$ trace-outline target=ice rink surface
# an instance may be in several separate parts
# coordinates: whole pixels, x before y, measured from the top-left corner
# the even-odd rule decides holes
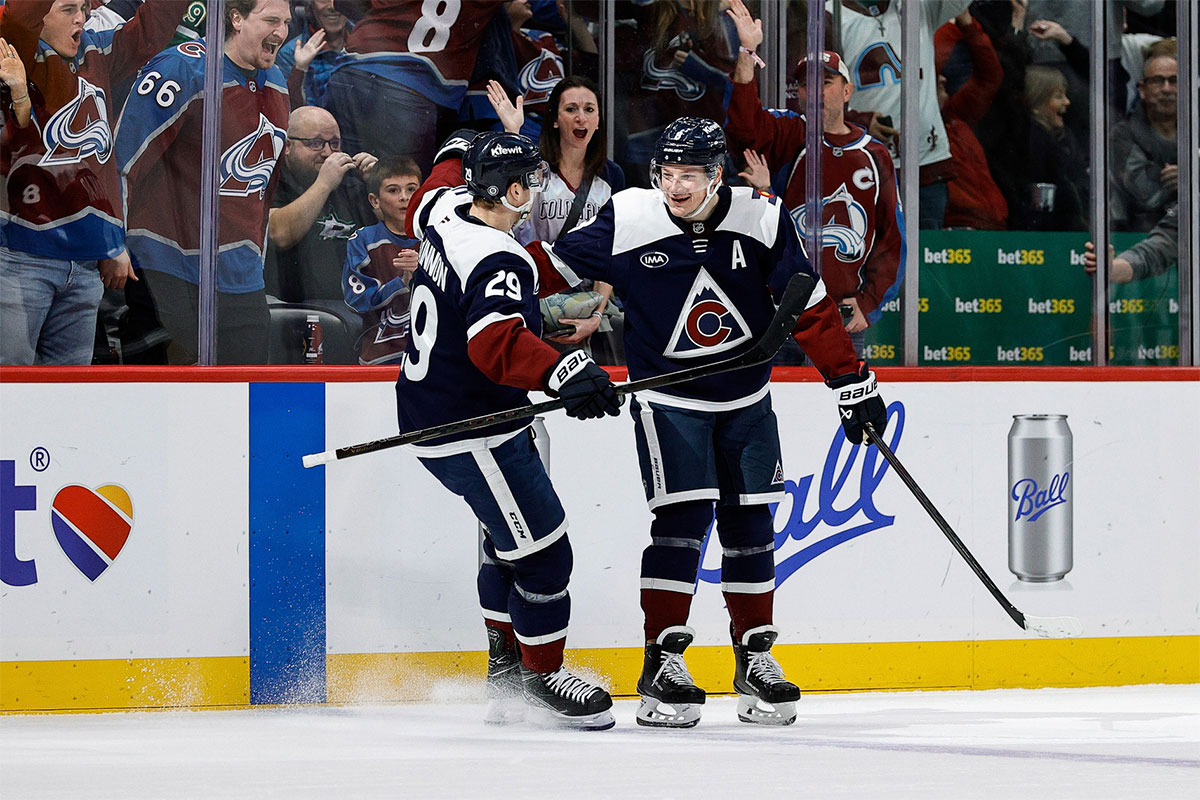
[[[1105,688],[805,695],[793,727],[767,728],[737,722],[733,697],[711,697],[698,728],[681,731],[648,730],[634,724],[635,700],[617,701],[617,727],[604,733],[549,730],[525,723],[499,728],[485,725],[473,689],[447,691],[447,704],[272,708],[247,710],[0,716],[0,796],[6,800],[45,798],[339,798],[518,798],[522,797],[671,798],[919,798],[1200,799],[1200,685]]]

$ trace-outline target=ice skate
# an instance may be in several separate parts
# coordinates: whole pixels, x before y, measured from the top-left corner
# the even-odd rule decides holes
[[[798,687],[784,678],[781,667],[769,651],[778,635],[778,629],[768,624],[744,632],[741,642],[734,640],[735,668],[734,687],[739,696],[738,705],[738,716],[741,721],[756,724],[785,726],[792,724],[796,718],[795,703],[800,699],[801,693]]]
[[[686,728],[696,726],[701,716],[700,707],[706,700],[706,691],[696,686],[681,655],[694,639],[694,630],[687,626],[673,626],[664,630],[654,643],[646,644],[643,671],[637,685],[641,700],[636,717],[637,724],[651,727]]]
[[[511,646],[507,645],[502,630],[486,627],[489,642],[488,667],[485,690],[490,702],[483,721],[489,724],[508,724],[523,721],[526,712],[520,670],[520,656],[515,640]]]
[[[587,730],[604,730],[614,726],[615,720],[611,712],[612,702],[610,694],[603,688],[585,681],[562,667],[553,672],[539,673],[522,666],[521,675],[525,703],[540,716],[557,726]]]

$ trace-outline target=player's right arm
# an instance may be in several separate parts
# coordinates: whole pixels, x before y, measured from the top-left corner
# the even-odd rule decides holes
[[[500,253],[486,259],[474,270],[463,291],[468,331],[468,354],[473,364],[493,382],[529,390],[540,390],[561,398],[568,414],[579,419],[619,414],[621,402],[606,372],[598,367],[586,352],[578,350],[560,354],[535,335],[525,324],[525,312],[530,294],[534,289],[533,271],[528,263],[515,253]]]

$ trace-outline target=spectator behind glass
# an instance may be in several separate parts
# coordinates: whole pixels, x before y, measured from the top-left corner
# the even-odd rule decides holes
[[[368,9],[347,39],[346,51],[331,74],[324,105],[339,121],[347,152],[370,152],[379,157],[397,155],[413,157],[424,172],[431,168],[437,137],[439,108],[457,113],[464,99],[483,35],[505,0],[473,0],[465,3],[431,2],[424,0],[373,0],[368,4],[360,0],[355,5]]]
[[[566,72],[562,50],[551,33],[526,27],[534,17],[529,0],[512,0],[506,7],[511,30],[511,47],[493,47],[481,50],[479,63],[459,116],[461,124],[477,128],[484,127],[503,129],[488,96],[488,82],[495,78],[511,93],[515,81],[515,94],[523,96],[525,120],[520,133],[536,141],[540,138],[550,93]],[[570,18],[576,63],[586,61],[585,74],[597,72],[598,58],[596,45],[581,15],[567,13],[563,6],[562,13]],[[496,59],[505,60],[503,65],[491,63]],[[557,0],[561,7],[566,0]]]
[[[513,231],[522,244],[538,240],[553,242],[570,229],[590,221],[613,194],[625,187],[624,174],[619,166],[606,158],[607,142],[599,105],[597,86],[589,79],[579,76],[567,76],[555,86],[547,102],[549,124],[542,128],[539,150],[550,167],[545,187],[536,195],[528,218]],[[605,318],[612,292],[612,286],[603,282],[585,282],[571,292],[559,293],[542,299],[544,336],[557,349],[564,350],[576,346],[587,347],[592,333],[612,331],[611,321]],[[523,98],[518,97],[515,107],[499,84],[493,81],[489,86],[489,98],[506,130],[514,133],[522,127]]]
[[[731,83],[729,76],[737,60],[738,44],[734,28],[723,12],[729,7],[729,0],[631,0],[630,11],[635,25],[627,36],[623,25],[615,46],[616,76],[616,141],[613,149],[632,186],[649,187],[649,166],[654,146],[663,128],[680,116],[691,116],[723,121],[725,117]]]
[[[1003,230],[1006,226],[1008,210],[1004,197],[991,175],[985,153],[973,130],[989,109],[1002,80],[1001,68],[988,36],[967,10],[939,29],[934,36],[938,54],[938,98],[954,164],[954,176],[948,184],[948,201],[945,219],[945,227]],[[951,95],[947,90],[946,57],[958,40],[966,45],[971,61],[971,75],[965,84]]]
[[[133,275],[126,248],[117,167],[112,158],[114,109],[109,98],[113,84],[131,75],[169,41],[183,13],[184,4],[167,0],[142,6],[132,21],[108,30],[86,31],[87,3],[82,0],[8,0],[0,29],[4,41],[0,77],[4,85],[4,127],[0,137],[0,178],[6,190],[0,198],[0,364],[91,364],[98,307],[105,287],[122,288]]]
[[[289,118],[288,138],[279,170],[279,186],[270,210],[265,282],[268,294],[289,302],[329,301],[341,312],[343,292],[341,273],[348,241],[355,231],[376,221],[366,187],[361,178],[378,160],[369,153],[343,153],[338,123],[328,111],[318,107],[304,106],[293,111]]]
[[[266,238],[268,211],[279,178],[275,167],[287,139],[288,101],[284,78],[273,62],[286,37],[290,12],[287,0],[226,0],[225,11],[226,36],[223,45],[223,83],[220,126],[219,257],[216,271],[217,359],[220,364],[263,364],[267,361],[269,316],[264,288],[262,244]],[[138,81],[149,88],[131,93],[118,126],[116,160],[126,183],[129,208],[129,248],[153,294],[162,324],[172,338],[167,354],[171,363],[194,364],[198,358],[200,197],[202,156],[198,148],[204,121],[202,97],[206,59],[217,54],[215,43],[196,40],[162,52],[145,66]]]
[[[357,344],[360,365],[401,364],[410,333],[410,280],[416,268],[419,242],[405,235],[409,203],[423,179],[415,161],[406,157],[390,157],[380,160],[367,174],[368,199],[380,222],[360,229],[350,238],[342,273],[345,303],[363,316],[363,330]]]
[[[347,38],[354,26],[346,17],[334,8],[334,0],[305,0],[304,29],[281,47],[276,62],[287,81],[292,106],[323,105],[329,77],[345,49]]]
[[[822,274],[829,294],[841,309],[843,323],[858,356],[863,356],[866,329],[880,319],[883,305],[896,296],[903,272],[904,230],[895,171],[887,148],[858,125],[845,121],[845,107],[853,92],[849,70],[838,54],[827,50],[822,57],[823,93],[822,146]],[[762,191],[771,173],[783,169],[788,176],[782,197],[800,236],[801,249],[809,226],[805,223],[807,120],[803,115],[775,116],[761,107],[752,55],[741,51],[733,76],[734,85],[727,129],[731,148],[746,148],[750,182]],[[730,15],[746,48],[752,51],[763,39],[761,20],[754,20],[742,0],[734,0]],[[800,61],[795,74],[801,91],[806,86],[807,60]],[[766,163],[759,169],[758,152],[762,153]]]
[[[1178,146],[1177,141],[1178,69],[1175,40],[1164,40],[1151,47],[1143,67],[1143,76],[1137,87],[1141,102],[1128,117],[1114,127],[1110,139],[1110,176],[1115,189],[1114,229],[1147,232],[1161,219],[1168,206],[1178,200]]]
[[[892,148],[898,170],[900,149],[899,141],[891,141],[898,131],[880,124],[880,116],[889,117],[899,128],[920,136],[918,147],[920,173],[919,226],[924,229],[937,229],[943,226],[948,196],[947,182],[953,177],[953,163],[938,103],[935,80],[921,80],[918,119],[901,119],[901,21],[898,3],[861,3],[843,0],[841,38],[844,59],[850,67],[854,90],[847,119],[861,125]],[[934,30],[968,8],[970,0],[943,0],[936,3],[921,3],[918,55],[915,65],[920,75],[934,76]]]
[[[1031,66],[1026,73],[1026,98],[1031,119],[1028,136],[1028,159],[1024,169],[1025,193],[1014,212],[1015,227],[1023,230],[1068,231],[1086,230],[1089,192],[1088,175],[1088,152],[1065,123],[1065,117],[1070,101],[1067,96],[1067,81],[1061,72],[1051,67]]]

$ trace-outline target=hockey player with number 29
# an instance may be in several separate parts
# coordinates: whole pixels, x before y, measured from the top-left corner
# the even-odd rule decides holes
[[[769,392],[769,363],[641,393],[630,403],[643,482],[653,520],[641,567],[641,603],[644,613],[645,651],[637,723],[657,727],[695,726],[706,696],[689,675],[682,655],[696,634],[687,624],[704,538],[715,514],[722,549],[722,589],[730,615],[739,719],[752,723],[784,726],[795,721],[800,690],[785,678],[770,650],[779,632],[773,623],[774,535],[769,504],[784,498],[784,479],[777,426]],[[667,126],[657,143],[651,166],[652,189],[628,189],[614,195],[596,217],[550,244],[530,244],[548,292],[587,278],[611,282],[626,305],[625,347],[631,381],[738,356],[760,338],[774,312],[773,294],[779,296],[792,274],[812,272],[786,208],[776,198],[722,184],[726,145],[721,127],[711,120],[683,117]],[[836,307],[819,278],[793,335],[836,393],[842,424],[851,444],[863,443],[866,423],[882,434],[887,414],[872,372],[857,359]]]
[[[527,215],[544,182],[546,165],[533,141],[516,133],[486,133],[474,137],[461,159],[465,190],[443,194],[423,218],[417,270],[411,279],[411,334],[396,387],[400,431],[408,432],[528,404],[527,390],[541,390],[562,398],[567,414],[580,419],[619,415],[620,400],[607,374],[582,350],[560,354],[541,340],[537,274],[533,260],[511,235],[511,229]],[[469,431],[410,446],[421,462],[447,489],[465,499],[485,529],[484,560],[478,571],[478,593],[490,636],[496,657],[489,658],[488,691],[493,700],[487,721],[502,722],[516,718],[511,700],[547,714],[554,723],[573,728],[604,729],[614,724],[609,693],[562,668],[570,606],[568,583],[572,562],[565,513],[534,447],[528,418],[494,425],[482,435]]]

